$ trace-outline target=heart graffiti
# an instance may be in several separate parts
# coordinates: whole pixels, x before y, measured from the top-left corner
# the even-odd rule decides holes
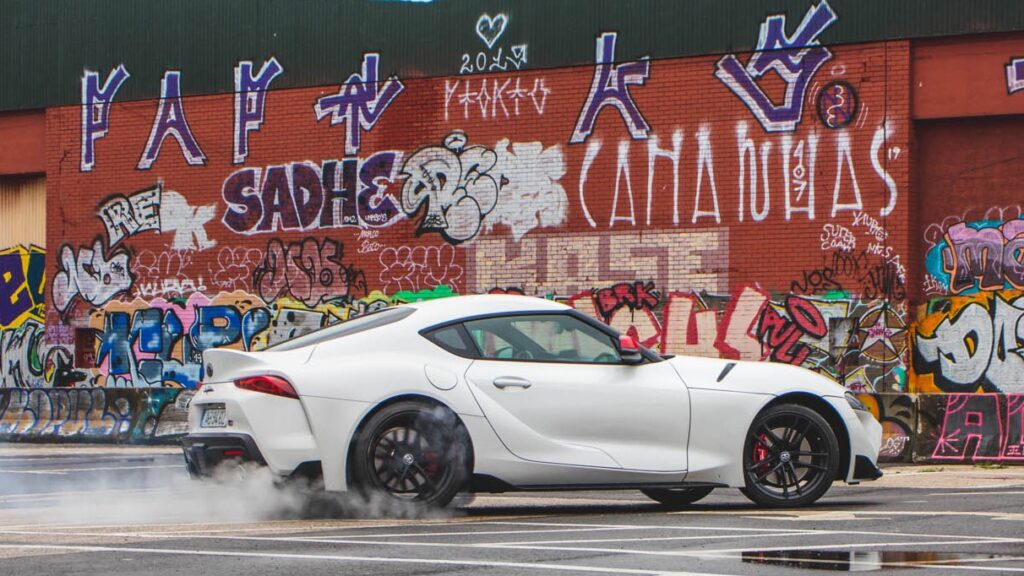
[[[508,18],[503,12],[493,17],[485,13],[478,20],[476,27],[476,34],[482,39],[489,49],[492,48],[504,32],[508,23]]]

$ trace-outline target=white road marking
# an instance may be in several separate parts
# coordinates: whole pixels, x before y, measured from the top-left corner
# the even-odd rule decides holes
[[[760,513],[755,510],[740,511],[682,511],[666,513],[672,515],[741,516],[753,519],[788,520],[812,520],[835,521],[856,520],[860,516],[868,516],[872,517],[883,516],[972,516],[1003,520],[1024,521],[1024,513],[1016,513],[968,511],[880,511],[869,511],[819,510],[802,511],[794,510],[782,512],[775,511]]]
[[[994,496],[1005,495],[1020,495],[1024,494],[1024,491],[977,491],[973,492],[956,492],[934,493],[930,493],[929,496],[956,496],[977,495],[986,496],[990,495]]]
[[[614,574],[654,575],[661,576],[725,576],[708,573],[662,571],[654,569],[634,569],[564,564],[529,563],[481,560],[467,560],[334,555],[235,551],[170,549],[127,547],[43,544],[0,544],[1,549],[22,549],[53,550],[69,552],[107,552],[163,555],[201,556],[329,561],[460,566],[527,569],[550,571],[569,571]]]
[[[398,537],[402,538],[415,537],[495,535],[516,534],[568,533],[585,532],[597,532],[621,530],[626,530],[626,528],[592,528],[588,529],[574,528],[567,529],[518,530],[472,531],[468,530],[452,532],[404,532],[394,533],[346,535],[346,538],[385,538]],[[322,536],[311,536],[310,539],[328,539],[337,538],[337,536],[326,535]]]
[[[802,532],[778,532],[755,534],[744,533],[740,534],[685,536],[623,538],[593,539],[559,540],[498,542],[488,544],[497,546],[506,545],[530,545],[553,544],[578,544],[624,542],[680,541],[697,540],[739,539],[758,538],[771,538],[801,536],[836,535],[831,531],[817,531],[812,533]]]

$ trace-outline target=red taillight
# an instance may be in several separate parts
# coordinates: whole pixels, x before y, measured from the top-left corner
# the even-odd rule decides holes
[[[280,377],[269,375],[264,375],[239,379],[234,382],[236,387],[257,392],[297,399],[298,396],[291,384],[286,380]]]

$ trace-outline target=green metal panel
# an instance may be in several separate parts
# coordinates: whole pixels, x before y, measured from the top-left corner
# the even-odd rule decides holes
[[[785,13],[791,31],[814,2],[807,0],[517,0],[415,2],[391,0],[94,0],[0,0],[0,110],[35,108],[79,102],[81,72],[86,68],[107,72],[122,63],[132,75],[116,96],[119,101],[157,97],[164,69],[182,70],[182,88],[187,95],[233,91],[233,68],[241,58],[261,62],[274,55],[285,69],[272,88],[338,84],[358,69],[363,51],[380,51],[382,71],[398,73],[402,78],[458,74],[463,53],[475,54],[486,47],[474,30],[480,15],[505,13],[509,20],[500,44],[528,44],[528,68],[592,64],[595,36],[602,31],[619,31],[617,54],[621,59],[645,55],[660,58],[750,50],[756,44],[760,25],[767,15]],[[840,19],[820,37],[827,44],[1024,30],[1024,10],[1017,0],[834,0],[830,3]]]

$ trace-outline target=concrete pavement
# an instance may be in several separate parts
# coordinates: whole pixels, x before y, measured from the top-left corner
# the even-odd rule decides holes
[[[450,510],[398,519],[380,515],[394,510],[345,508],[272,488],[268,479],[255,476],[242,483],[218,486],[188,481],[177,452],[166,447],[64,446],[0,446],[0,573],[50,573],[175,575],[189,572],[227,574],[280,573],[327,574],[551,574],[789,574],[794,568],[897,571],[913,565],[937,573],[991,572],[1012,574],[1024,572],[1024,468],[985,468],[965,466],[891,466],[882,480],[857,486],[836,485],[818,505],[798,510],[765,510],[754,507],[735,490],[719,490],[687,511],[667,512],[637,492],[518,493],[467,498]]]

